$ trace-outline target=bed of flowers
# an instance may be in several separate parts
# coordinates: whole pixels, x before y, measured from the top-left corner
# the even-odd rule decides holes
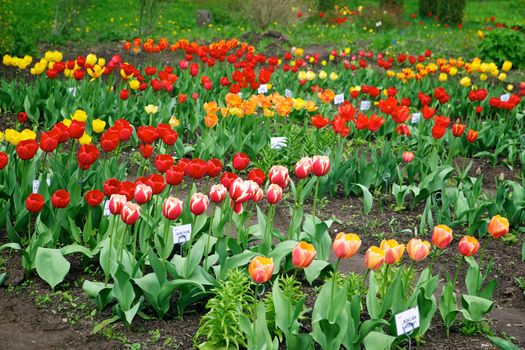
[[[474,59],[434,57],[432,51],[393,55],[342,48],[322,53],[306,53],[300,48],[292,48],[281,56],[267,56],[237,39],[202,45],[184,40],[175,42],[136,39],[123,44],[122,53],[108,57],[86,56],[68,57],[67,52],[49,51],[42,58],[2,56],[11,78],[0,79],[0,109],[10,121],[0,134],[0,190],[2,250],[17,252],[27,279],[40,278],[55,291],[67,278],[73,259],[83,266],[95,265],[98,271],[83,281],[82,290],[106,317],[97,330],[117,321],[131,328],[138,318],[179,319],[193,310],[201,310],[198,329],[192,335],[196,348],[298,349],[383,349],[425,343],[425,334],[439,321],[446,336],[461,328],[481,331],[494,306],[498,280],[491,271],[499,248],[486,249],[502,240],[517,248],[525,230],[525,165],[524,82],[506,83],[512,62],[501,65]],[[416,212],[414,225],[392,229],[392,236],[376,238],[373,227],[339,221],[331,211],[355,211],[364,220],[387,210],[392,215]],[[417,307],[418,325],[400,331],[395,315]],[[517,348],[508,340],[491,336],[491,342],[505,349]],[[342,267],[352,259],[365,268],[352,273]],[[524,271],[520,256],[514,262],[516,271]],[[360,204],[352,209],[343,207],[346,201]],[[170,58],[170,64],[161,63],[159,54]]]

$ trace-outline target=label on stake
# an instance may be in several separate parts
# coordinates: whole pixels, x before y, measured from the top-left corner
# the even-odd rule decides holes
[[[258,89],[258,93],[260,94],[264,94],[268,92],[268,85],[266,84],[261,84]]]
[[[273,149],[280,149],[286,147],[287,143],[287,138],[285,137],[271,137],[270,143],[270,147]]]
[[[370,109],[371,105],[371,101],[367,100],[363,100],[365,101],[361,101],[360,111],[361,109],[361,111],[365,111],[369,109]]]
[[[334,100],[334,104],[338,105],[343,103],[344,101],[344,94],[343,93],[335,95]]]
[[[39,188],[40,184],[40,181],[38,180],[33,180],[32,187],[32,193],[34,194],[38,193]]]
[[[185,224],[187,225],[176,226],[172,226],[172,228],[173,240],[174,244],[182,244],[190,240],[191,236],[191,230],[192,232],[191,224]]]
[[[414,124],[418,123],[421,117],[421,113],[419,112],[415,113],[413,113],[412,116],[411,122]]]
[[[285,97],[287,98],[291,98],[292,96],[292,91],[288,89],[285,89]]]
[[[420,326],[420,321],[419,310],[417,306],[414,308],[412,308],[400,313],[395,315],[395,319],[397,332],[397,335],[411,334],[414,330]]]
[[[110,216],[111,213],[109,207],[109,200],[105,200],[104,204],[103,215],[106,216]]]
[[[508,102],[511,96],[510,93],[505,93],[507,94],[504,94],[500,96],[500,100],[503,102]]]

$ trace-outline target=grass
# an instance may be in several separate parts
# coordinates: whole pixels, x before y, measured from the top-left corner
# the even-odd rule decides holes
[[[490,16],[495,16],[497,21],[512,25],[525,25],[525,18],[519,9],[525,7],[525,0],[469,0],[467,4],[463,30],[444,27],[430,18],[412,19],[409,15],[417,12],[417,0],[405,1],[404,16],[400,27],[388,29],[388,23],[381,27],[374,26],[378,21],[389,22],[381,13],[367,11],[377,5],[378,1],[340,1],[340,5],[354,9],[363,4],[366,14],[354,23],[347,22],[342,25],[333,25],[319,19],[316,13],[314,0],[309,0],[301,9],[305,15],[300,20],[296,16],[298,9],[290,9],[291,24],[285,26],[274,23],[271,27],[287,35],[290,46],[340,47],[367,48],[374,50],[399,52],[403,51],[420,52],[430,47],[436,52],[451,56],[474,55],[477,42],[476,31],[484,29]],[[138,33],[139,13],[139,1],[135,0],[58,0],[61,11],[74,8],[78,14],[68,18],[61,35],[53,34],[57,2],[49,0],[0,0],[0,21],[9,20],[11,30],[14,34],[7,44],[0,43],[0,51],[22,51],[15,54],[27,53],[35,42],[46,42],[59,46],[71,42],[81,42],[87,46],[100,42],[120,41],[133,39]],[[251,26],[244,15],[239,12],[235,0],[214,1],[210,0],[163,0],[158,2],[153,16],[158,16],[155,28],[150,34],[154,38],[165,37],[171,42],[180,38],[186,38],[191,40],[210,41],[222,38],[238,37],[250,30]],[[196,10],[206,8],[212,13],[212,23],[206,28],[195,27]],[[263,49],[270,44],[263,40],[258,47]],[[72,3],[74,7],[68,7],[67,3]],[[410,24],[405,26],[405,20]]]

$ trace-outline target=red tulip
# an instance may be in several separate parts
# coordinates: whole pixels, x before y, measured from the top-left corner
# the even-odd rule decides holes
[[[213,158],[207,162],[207,175],[212,178],[214,178],[218,176],[222,171],[222,163],[219,159],[215,158]]]
[[[187,172],[189,176],[196,180],[201,179],[207,174],[208,166],[207,162],[201,159],[197,158],[196,159],[192,159],[191,161],[186,168],[186,172]]]
[[[225,198],[228,192],[228,191],[224,185],[220,184],[216,184],[211,187],[209,193],[209,197],[212,202],[217,203],[221,203]]]
[[[38,143],[34,140],[23,140],[18,143],[16,147],[16,151],[18,155],[18,157],[22,160],[28,160],[32,159],[35,155],[39,148],[39,147]]]
[[[125,100],[127,100],[129,97],[129,91],[127,89],[123,89],[121,90],[119,95],[120,99]],[[76,70],[75,73],[77,72]]]
[[[231,184],[229,191],[230,198],[237,203],[242,203],[250,199],[254,194],[249,191],[250,187],[248,182],[243,180],[240,178],[236,178]]]
[[[312,160],[312,170],[313,174],[320,177],[325,175],[329,172],[330,168],[330,161],[328,156],[314,156]]]
[[[26,112],[22,111],[18,113],[17,118],[19,122],[20,123],[24,123],[28,120],[28,116]]]
[[[153,191],[152,190],[148,185],[142,184],[137,184],[135,188],[134,194],[134,198],[137,203],[142,205],[146,203],[151,199]]]
[[[170,220],[176,220],[181,214],[183,210],[183,203],[180,199],[170,196],[164,201],[162,210],[165,217]]]
[[[138,137],[141,142],[147,144],[151,144],[155,142],[159,137],[159,136],[158,132],[156,128],[152,126],[140,126],[137,130],[137,135]]]
[[[469,130],[466,137],[467,141],[471,143],[475,142],[478,136],[478,132],[477,132],[473,130]]]
[[[261,187],[264,183],[266,179],[266,175],[265,174],[261,169],[257,168],[253,168],[249,173],[248,175],[248,179],[253,181],[257,183]]]
[[[209,204],[209,200],[207,196],[201,193],[196,193],[194,194],[193,194],[190,200],[190,208],[191,212],[195,215],[199,215],[205,212],[206,211]]]
[[[414,153],[409,151],[405,151],[404,153],[403,151],[402,157],[405,163],[410,163],[415,157]]]
[[[300,179],[306,178],[310,175],[312,167],[312,159],[308,157],[303,157],[305,158],[302,158],[296,163],[294,171],[296,176]]]
[[[7,153],[3,152],[0,151],[0,170],[2,170],[7,166],[9,159]]]
[[[232,160],[232,165],[235,170],[241,171],[245,169],[249,165],[250,161],[250,159],[247,154],[239,152],[234,155],[234,156]]]
[[[434,229],[432,235],[432,244],[440,249],[444,249],[449,246],[453,238],[452,229],[446,225],[440,224],[442,225],[437,225]]]
[[[271,183],[279,185],[283,189],[288,185],[290,180],[287,168],[283,166],[277,165],[270,167],[270,169],[268,175],[268,177]]]
[[[135,187],[136,187],[135,183],[134,183],[130,181],[125,181],[121,182],[117,193],[125,196],[127,201],[131,201],[133,199],[135,192]]]
[[[107,179],[104,183],[103,187],[105,196],[109,197],[113,194],[118,194],[118,193],[120,186],[120,181],[114,178]]]
[[[137,221],[140,216],[140,205],[127,201],[122,207],[121,213],[121,217],[122,221],[128,225],[132,225]]]
[[[143,158],[147,159],[151,157],[153,150],[153,146],[152,146],[149,144],[147,144],[141,143],[139,147],[139,152]]]
[[[278,203],[282,198],[282,189],[279,185],[275,184],[271,184],[268,188],[266,193],[266,197],[269,204],[274,205]]]
[[[172,156],[168,154],[159,154],[155,159],[154,163],[155,167],[160,173],[164,173],[174,164],[174,160]]]
[[[471,256],[473,255],[478,251],[479,247],[479,241],[475,238],[471,236],[464,236],[460,241],[458,244],[458,248],[461,255],[466,256]]]
[[[69,126],[69,129],[68,127],[70,137],[74,139],[78,139],[82,137],[84,135],[85,129],[85,123],[77,120],[73,120]]]
[[[119,194],[112,194],[109,200],[109,209],[111,214],[116,215],[120,214],[124,205],[127,201],[126,196]]]
[[[313,245],[305,242],[300,242],[292,249],[292,264],[299,268],[307,268],[312,262],[315,258],[317,254]]]
[[[326,127],[329,123],[329,122],[328,118],[324,118],[321,114],[317,114],[317,115],[311,117],[312,124],[318,129]]]
[[[465,124],[455,123],[452,127],[452,134],[456,137],[460,137],[464,134],[466,127],[466,125]]]
[[[166,181],[170,186],[176,186],[182,183],[185,173],[181,166],[177,165],[174,165],[169,168],[165,173]]]
[[[153,192],[153,194],[161,194],[164,189],[166,185],[166,184],[165,180],[163,176],[159,174],[152,174],[147,180],[147,185],[151,187]]]
[[[230,172],[224,172],[220,180],[221,184],[225,186],[228,190],[230,189],[231,185],[234,181],[234,180],[238,178],[239,177],[235,174]]]
[[[85,199],[88,205],[92,207],[96,207],[100,205],[104,198],[104,194],[102,191],[96,190],[91,190],[87,192],[86,191]]]
[[[77,155],[78,163],[79,167],[83,170],[86,170],[98,159],[100,152],[95,145],[89,144],[85,144],[80,147]]]
[[[62,190],[57,190],[52,196],[51,200],[53,207],[58,208],[65,208],[70,202],[70,196],[68,192],[64,190],[60,189]]]
[[[105,132],[101,135],[100,142],[101,148],[107,153],[108,153],[116,149],[120,143],[119,133],[117,129],[114,129],[110,128]]]
[[[25,205],[27,210],[32,213],[37,213],[41,211],[44,205],[44,198],[41,194],[37,194],[33,193],[28,197],[26,198]]]

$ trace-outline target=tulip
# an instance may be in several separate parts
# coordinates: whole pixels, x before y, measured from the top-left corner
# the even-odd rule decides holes
[[[512,62],[510,61],[504,61],[504,62],[502,66],[502,70],[505,72],[509,72],[512,67]]]
[[[399,262],[404,252],[405,247],[404,244],[400,244],[395,240],[383,240],[381,243],[380,248],[384,251],[385,255],[385,263],[390,265],[395,264]]]
[[[120,214],[124,205],[127,201],[126,196],[119,194],[112,194],[109,200],[109,209],[111,214],[115,215]]]
[[[170,167],[174,165],[174,160],[172,156],[168,154],[158,154],[154,161],[155,168],[161,173],[165,173]]]
[[[20,112],[19,112],[17,116],[19,123],[24,123],[29,119],[27,113],[22,111]]]
[[[260,169],[258,168],[253,168],[249,173],[248,175],[248,179],[253,181],[257,183],[260,187],[261,186],[264,184],[266,177],[265,173]]]
[[[298,178],[301,179],[308,177],[310,175],[312,167],[312,159],[308,157],[304,157],[299,160],[296,164],[294,170],[295,173]]]
[[[251,200],[254,202],[258,202],[261,201],[264,194],[264,192],[262,188],[258,188],[256,193],[252,196]]]
[[[4,169],[7,165],[9,160],[7,153],[3,152],[0,151],[0,170]]]
[[[238,203],[242,203],[250,199],[254,194],[249,191],[250,187],[248,182],[243,180],[240,178],[236,178],[231,184],[229,189],[229,193],[230,197],[234,202]]]
[[[140,215],[140,205],[131,202],[127,202],[122,206],[121,213],[121,217],[122,221],[128,225],[132,225],[136,222]]]
[[[350,258],[357,252],[361,245],[361,240],[359,236],[353,233],[346,234],[342,232],[335,237],[332,247],[334,253],[339,259],[343,259]]]
[[[417,262],[421,261],[427,257],[430,251],[430,243],[427,241],[423,241],[419,239],[415,238],[412,238],[408,243],[406,247],[407,249],[407,253],[410,258],[411,259]]]
[[[478,251],[479,247],[479,241],[475,238],[471,236],[464,236],[460,241],[458,245],[458,248],[461,255],[466,256],[471,256],[475,254]]]
[[[165,173],[166,181],[170,186],[176,186],[182,183],[185,174],[184,170],[181,166],[177,165],[174,165],[169,168]]]
[[[368,269],[375,270],[376,270],[383,264],[385,259],[385,255],[384,251],[380,248],[376,246],[372,246],[366,251],[365,255],[364,262]]]
[[[66,208],[70,201],[70,196],[68,192],[64,190],[57,190],[52,196],[51,200],[53,207],[57,208]]]
[[[330,161],[328,156],[314,156],[312,160],[312,172],[318,177],[326,175],[329,171],[330,167]]]
[[[492,237],[496,239],[501,237],[504,236],[509,233],[509,222],[506,218],[499,215],[497,215],[492,217],[488,225],[488,232]]]
[[[410,163],[415,157],[414,153],[409,151],[405,151],[404,153],[403,151],[402,157],[405,163]]]
[[[225,186],[221,184],[217,184],[212,186],[211,187],[209,193],[209,197],[212,202],[217,203],[221,203],[225,198],[228,191]]]
[[[287,168],[283,166],[277,165],[270,167],[270,169],[268,175],[268,177],[271,183],[279,185],[283,189],[288,185],[290,180]]]
[[[41,211],[44,205],[44,197],[40,194],[33,193],[26,198],[25,205],[27,210],[32,213],[37,213]]]
[[[176,220],[181,214],[183,210],[183,202],[179,199],[175,197],[171,196],[164,201],[162,209],[163,215],[169,220]]]
[[[97,133],[101,133],[103,132],[106,125],[106,122],[100,119],[96,119],[92,121],[92,128],[93,132]]]
[[[135,188],[134,193],[134,197],[135,201],[139,204],[144,204],[148,202],[151,199],[153,192],[151,187],[147,185],[143,184],[138,184]]]
[[[466,127],[466,125],[465,124],[455,123],[452,127],[452,134],[456,137],[460,137],[464,134]]]
[[[453,238],[452,229],[450,228],[446,225],[440,224],[435,227],[432,234],[432,238],[431,240],[432,244],[442,250],[448,247],[450,244]]]
[[[214,178],[218,176],[222,171],[222,163],[219,159],[213,158],[207,162],[207,174],[209,177]]]
[[[164,189],[166,185],[166,184],[165,180],[163,176],[159,174],[152,174],[147,180],[147,185],[151,187],[153,192],[153,194],[161,194]]]
[[[232,165],[235,170],[241,171],[245,169],[249,164],[250,163],[250,159],[247,154],[239,152],[234,155],[234,156],[232,160]]]
[[[34,140],[21,140],[16,146],[16,151],[18,155],[18,157],[22,160],[28,160],[32,159],[35,155],[39,148],[39,147],[38,143]]]
[[[85,199],[87,203],[90,207],[96,207],[100,205],[104,198],[104,194],[102,191],[96,190],[91,190],[87,192],[86,191]]]
[[[193,178],[194,179],[200,179],[207,175],[208,167],[208,163],[202,159],[196,158],[190,161],[187,166],[185,170],[189,176]]]
[[[220,180],[221,184],[222,184],[229,190],[232,184],[238,177],[236,174],[229,172],[224,172]]]
[[[283,193],[282,189],[279,185],[275,184],[271,184],[268,188],[267,190],[266,197],[269,204],[274,205],[278,203],[282,198],[282,193]]]
[[[249,264],[248,271],[255,283],[264,283],[270,280],[272,276],[274,269],[274,264],[272,258],[267,258],[260,256],[256,256],[251,260]]]
[[[475,142],[478,136],[478,132],[477,132],[473,130],[469,130],[466,137],[467,141],[471,143]]]
[[[313,245],[305,242],[300,242],[292,249],[292,264],[299,268],[307,268],[312,262],[315,258],[317,254]]]
[[[209,200],[207,196],[201,193],[197,193],[193,194],[190,200],[190,208],[191,212],[195,215],[199,215],[205,212],[209,204]]]

